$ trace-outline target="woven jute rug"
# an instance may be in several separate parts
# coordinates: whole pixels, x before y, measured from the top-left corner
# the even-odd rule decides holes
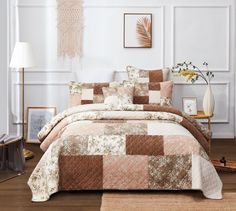
[[[207,211],[211,210],[218,211],[236,211],[236,192],[225,192],[223,200],[211,200],[204,197],[200,191],[171,191],[163,192],[165,191],[147,192],[105,192],[103,193],[101,209],[103,211],[165,211],[188,211],[192,210],[201,211]]]

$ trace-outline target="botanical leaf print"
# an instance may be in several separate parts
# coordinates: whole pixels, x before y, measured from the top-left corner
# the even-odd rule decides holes
[[[137,38],[139,42],[139,44],[143,47],[150,48],[151,46],[151,20],[147,17],[143,17],[141,18],[137,21],[136,30],[137,34]]]

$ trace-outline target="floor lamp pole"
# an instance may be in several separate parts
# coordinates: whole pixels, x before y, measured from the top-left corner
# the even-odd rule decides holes
[[[24,68],[22,68],[22,134],[23,140],[25,140],[24,136],[25,138],[24,131],[24,115],[25,117],[24,113],[24,109],[25,111],[24,106],[24,100],[25,102],[24,97]]]
[[[22,68],[22,137],[24,145],[25,145],[25,126],[24,128],[25,124],[24,125],[25,120],[24,122],[25,113],[24,110],[25,112],[24,103],[24,68]],[[23,150],[24,156],[26,160],[30,159],[34,157],[34,153],[29,150],[28,150],[24,148]]]

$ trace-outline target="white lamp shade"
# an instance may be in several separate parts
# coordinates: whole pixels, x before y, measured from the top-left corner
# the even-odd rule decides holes
[[[16,42],[13,52],[10,64],[10,67],[15,68],[27,68],[35,66],[35,64],[33,56],[33,52],[30,44],[26,42]]]
[[[118,81],[128,80],[128,76],[127,71],[114,71],[114,76],[113,80]]]

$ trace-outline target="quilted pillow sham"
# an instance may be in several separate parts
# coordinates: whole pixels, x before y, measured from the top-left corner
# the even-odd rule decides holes
[[[140,83],[135,83],[134,88],[134,92],[133,103],[136,104],[158,104],[162,106],[170,106],[171,104],[172,93],[173,87],[173,81],[166,81],[164,82],[160,82]]]
[[[141,83],[129,81],[122,81],[124,82],[122,84],[126,87],[134,87],[133,104],[158,104],[162,106],[170,106],[171,104],[173,85],[173,81],[157,82]]]
[[[133,104],[133,97],[134,87],[130,87],[119,86],[115,87],[104,87],[102,88],[104,97],[104,102],[105,104],[114,105],[114,106],[116,105],[129,104]]]
[[[169,72],[169,68],[166,68],[154,70],[146,70],[137,68],[133,66],[127,66],[126,69],[128,73],[129,80],[138,82],[142,83],[153,82],[160,82],[167,81]]]
[[[104,98],[102,90],[103,87],[109,87],[110,85],[110,83],[82,83],[71,81],[69,84],[70,96],[70,100],[69,105],[70,107],[83,104],[103,103],[104,102]]]

